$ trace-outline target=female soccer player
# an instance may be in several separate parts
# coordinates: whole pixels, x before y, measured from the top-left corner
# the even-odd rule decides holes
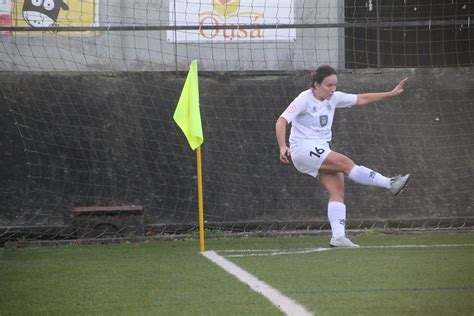
[[[344,176],[347,176],[356,183],[389,189],[394,195],[398,195],[406,185],[409,179],[410,174],[388,178],[366,167],[357,165],[348,157],[342,154],[331,150],[329,146],[332,136],[331,130],[335,109],[340,108],[365,105],[392,97],[402,93],[408,78],[403,79],[392,91],[388,92],[357,94],[349,94],[337,91],[337,73],[331,66],[325,65],[320,67],[311,76],[311,88],[300,93],[277,120],[276,125],[276,135],[280,151],[279,159],[283,163],[288,164],[290,155],[294,165],[299,172],[308,174],[314,177],[319,176],[319,181],[329,193],[328,214],[332,232],[330,245],[334,247],[359,247],[345,236],[346,208],[344,202]],[[289,139],[290,149],[286,143],[286,126],[291,123],[292,127]]]

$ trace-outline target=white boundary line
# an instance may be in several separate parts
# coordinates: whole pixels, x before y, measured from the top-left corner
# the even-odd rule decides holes
[[[219,255],[213,251],[205,251],[203,255],[229,273],[236,277],[237,279],[246,284],[254,291],[261,294],[265,297],[274,305],[287,315],[304,316],[314,315],[303,307],[303,306],[292,300],[267,284],[260,280],[230,261]]]
[[[393,249],[400,248],[398,249],[419,248],[431,248],[454,247],[470,247],[474,246],[474,244],[436,244],[434,245],[398,245],[376,246],[363,246],[359,248],[311,248],[289,249],[262,249],[226,250],[222,250],[219,252],[228,253],[234,253],[232,254],[227,254],[224,256],[228,258],[237,257],[245,257],[268,256],[289,255],[310,253],[326,251],[333,250],[340,250],[347,249],[351,250],[362,249]]]

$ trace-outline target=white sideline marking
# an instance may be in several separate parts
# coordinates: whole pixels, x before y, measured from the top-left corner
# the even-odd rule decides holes
[[[264,282],[260,280],[230,261],[219,255],[213,251],[205,251],[203,255],[229,273],[235,276],[237,279],[246,284],[253,290],[261,294],[287,315],[305,316],[314,315],[307,310],[302,306],[284,295]]]
[[[362,249],[382,249],[405,248],[429,248],[452,247],[470,247],[474,246],[474,244],[437,244],[433,245],[398,245],[376,246],[362,246],[359,248],[314,248],[292,249],[260,249],[228,250],[223,250],[220,252],[233,253],[238,253],[225,255],[225,257],[231,258],[234,257],[246,257],[269,256],[286,255],[301,254],[319,252],[333,250],[342,250],[347,249],[351,250]]]
[[[229,258],[236,257],[248,257],[269,256],[274,256],[292,254],[301,254],[308,253],[321,252],[325,251],[332,250],[332,248],[310,248],[308,249],[298,249],[288,251],[286,250],[279,250],[277,249],[273,250],[269,250],[269,252],[260,251],[257,253],[251,253],[250,251],[246,254],[242,254],[226,255],[224,256]],[[227,252],[231,252],[233,251],[229,251]]]

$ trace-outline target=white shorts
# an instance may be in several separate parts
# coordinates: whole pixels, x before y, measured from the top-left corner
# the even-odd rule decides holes
[[[317,177],[320,168],[322,164],[328,155],[331,151],[328,143],[324,141],[312,140],[306,140],[291,144],[290,148],[291,156],[292,161],[295,167],[299,172],[308,174],[314,177]]]

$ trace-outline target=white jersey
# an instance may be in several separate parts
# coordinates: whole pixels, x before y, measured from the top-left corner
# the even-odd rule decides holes
[[[318,140],[326,142],[331,141],[332,135],[331,131],[335,110],[335,108],[345,108],[354,106],[357,101],[357,95],[336,91],[329,100],[325,100],[321,101],[315,98],[311,88],[302,92],[288,107],[282,114],[281,117],[285,118],[287,122],[292,124],[289,141],[290,145],[303,140]]]

